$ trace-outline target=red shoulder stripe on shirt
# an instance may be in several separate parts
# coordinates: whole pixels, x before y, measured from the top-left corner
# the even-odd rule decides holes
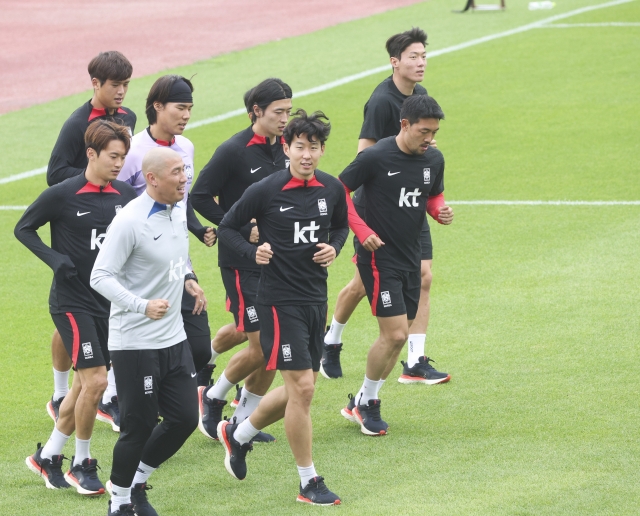
[[[309,187],[324,187],[324,185],[316,179],[315,174],[311,180],[303,180],[296,178],[292,177],[289,182],[285,184],[281,191],[283,191],[291,189]]]
[[[96,118],[104,116],[107,114],[105,109],[92,108],[91,112],[89,116],[88,121],[91,121]],[[120,108],[118,108],[117,113],[122,114],[127,114],[127,113],[124,109]]]

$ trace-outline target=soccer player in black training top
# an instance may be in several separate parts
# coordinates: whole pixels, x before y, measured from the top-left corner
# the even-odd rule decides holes
[[[87,159],[84,138],[87,127],[96,120],[110,120],[128,127],[131,136],[135,129],[136,115],[123,105],[132,73],[132,66],[125,56],[115,50],[101,53],[92,59],[88,66],[88,70],[94,91],[93,97],[75,111],[63,125],[51,155],[47,170],[47,182],[51,186],[83,173],[87,165]],[[56,421],[60,404],[68,391],[69,370],[71,366],[59,334],[56,329],[52,341],[52,350],[54,381],[54,393],[47,405],[47,412]],[[115,394],[115,380],[111,369],[108,376],[108,386],[99,407],[102,420],[110,422],[114,430],[119,431],[119,412],[116,400],[112,401]]]
[[[80,494],[93,495],[104,493],[104,487],[96,474],[97,461],[90,456],[90,442],[98,404],[107,385],[107,372],[110,362],[107,346],[110,303],[90,287],[89,281],[91,270],[107,230],[118,210],[136,197],[132,187],[115,179],[122,166],[130,144],[129,129],[114,123],[102,120],[90,126],[85,135],[85,141],[88,164],[85,172],[62,183],[46,189],[25,212],[15,228],[15,236],[54,271],[54,276],[49,299],[50,313],[75,370],[72,387],[60,406],[59,417],[47,444],[25,460],[29,469],[42,476],[48,488],[66,488],[73,485]],[[76,435],[76,452],[69,471],[62,477],[62,449],[75,429]],[[51,247],[47,247],[38,236],[37,229],[50,223]]]
[[[233,136],[218,147],[210,161],[200,173],[190,195],[194,208],[211,222],[218,225],[225,214],[242,195],[249,186],[286,167],[288,159],[283,150],[283,131],[290,115],[292,91],[288,84],[270,77],[245,93],[244,101],[252,122],[251,126]],[[259,318],[255,306],[260,267],[254,260],[244,257],[227,243],[219,243],[218,261],[228,300],[228,308],[234,315],[235,323],[224,326],[217,333],[212,343],[212,356],[210,373],[217,355],[249,339],[249,346],[233,356],[214,386],[199,388],[200,430],[207,436],[217,440],[217,426],[221,419],[226,395],[236,383],[247,377],[235,415],[240,422],[251,414],[273,381],[275,372],[265,370],[259,339]],[[254,222],[249,221],[240,231],[247,242],[255,245],[258,241],[258,229]],[[274,441],[273,437],[261,432],[254,441]],[[207,386],[206,378],[198,383]],[[219,195],[219,204],[213,199]]]
[[[440,151],[430,146],[439,128],[439,122],[445,115],[434,99],[425,95],[414,95],[405,100],[401,110],[401,128],[398,136],[386,138],[359,154],[340,176],[348,194],[363,185],[367,204],[363,221],[350,205],[350,225],[357,237],[357,266],[370,302],[373,315],[377,317],[380,331],[379,337],[370,348],[363,385],[357,394],[341,412],[346,418],[360,424],[362,432],[367,435],[387,434],[388,426],[381,418],[379,392],[383,382],[395,364],[408,335],[410,325],[416,316],[420,291],[420,263],[421,251],[420,234],[427,211],[445,225],[453,221],[453,212],[450,207],[443,206],[440,195],[444,189],[444,159]]]
[[[258,290],[256,308],[260,323],[260,340],[268,370],[280,370],[285,383],[265,396],[251,416],[238,424],[223,420],[218,427],[218,434],[226,451],[225,465],[230,474],[239,479],[246,477],[246,453],[251,447],[251,439],[263,428],[283,418],[288,440],[298,467],[301,482],[297,501],[320,505],[338,505],[341,499],[327,488],[322,477],[317,475],[312,458],[312,427],[310,408],[320,362],[327,305],[327,268],[336,258],[348,235],[347,205],[342,186],[336,179],[316,168],[331,128],[321,111],[308,116],[303,110],[298,110],[284,131],[285,151],[290,159],[290,169],[280,171],[250,187],[225,216],[219,227],[219,238],[246,258],[262,266]],[[247,242],[240,230],[255,217],[259,229],[261,245],[257,248]]]
[[[423,95],[428,93],[419,83],[423,80],[426,66],[426,55],[425,48],[427,37],[425,32],[417,28],[395,35],[387,39],[386,46],[394,73],[377,86],[364,108],[364,118],[358,146],[358,152],[389,136],[396,136],[400,130],[400,111],[403,101],[411,95]],[[399,381],[403,383],[413,383],[418,382],[432,384],[442,383],[451,379],[448,374],[437,371],[430,363],[430,359],[423,356],[429,315],[429,295],[431,283],[432,243],[428,222],[426,218],[420,235],[421,247],[421,291],[417,314],[409,333],[409,350],[407,366]],[[342,333],[347,321],[366,293],[357,269],[354,277],[339,294],[331,324],[325,337],[325,344],[321,372],[326,378],[336,378],[342,376],[340,361]],[[364,217],[365,199],[361,188],[354,193],[353,202],[359,215]]]

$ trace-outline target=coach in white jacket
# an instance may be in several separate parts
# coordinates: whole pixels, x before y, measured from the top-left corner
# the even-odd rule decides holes
[[[185,206],[183,200],[187,180],[182,159],[175,151],[167,148],[157,148],[149,151],[143,159],[142,168],[147,184],[146,191],[123,208],[113,220],[94,265],[90,286],[111,301],[108,342],[115,373],[121,416],[121,432],[113,453],[113,462],[110,480],[112,493],[109,510],[112,515],[136,514],[143,515],[157,515],[146,498],[147,480],[152,472],[179,449],[198,424],[196,374],[181,315],[182,285],[196,298],[196,311],[206,309],[206,297],[197,282],[189,278],[191,272],[188,268],[189,241]],[[158,413],[164,419],[157,425]]]

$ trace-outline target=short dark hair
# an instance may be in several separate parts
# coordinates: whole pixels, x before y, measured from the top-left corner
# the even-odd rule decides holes
[[[104,84],[107,80],[120,81],[124,81],[131,78],[132,74],[132,66],[128,59],[121,53],[117,51],[108,51],[100,53],[89,62],[88,71],[91,79],[96,78],[100,81],[100,85]]]
[[[413,27],[412,29],[392,36],[386,41],[386,48],[390,58],[394,57],[400,59],[403,51],[412,44],[417,43],[421,43],[426,46],[427,44],[427,33],[418,27]]]
[[[130,135],[129,128],[111,121],[105,120],[97,120],[89,125],[84,135],[85,147],[87,149],[92,148],[99,155],[102,150],[106,148],[111,141],[116,140],[122,141],[128,154],[130,147]]]
[[[413,95],[404,100],[401,108],[400,117],[401,120],[406,119],[412,125],[416,123],[421,119],[430,118],[441,120],[445,118],[445,116],[441,108],[438,104],[435,99],[427,95]]]
[[[170,94],[174,83],[181,80],[185,82],[193,93],[194,88],[190,80],[180,75],[165,75],[157,79],[152,86],[147,97],[145,111],[149,125],[155,124],[157,120],[157,113],[153,105],[156,101],[162,104],[166,104]]]
[[[268,78],[246,92],[243,98],[245,106],[251,118],[252,123],[256,121],[256,116],[252,106],[257,105],[263,112],[272,102],[292,98],[292,91],[289,85],[277,78]]]
[[[309,142],[318,141],[322,144],[328,139],[330,133],[331,127],[329,120],[322,111],[317,111],[309,116],[304,109],[299,109],[292,115],[293,117],[284,130],[283,135],[285,142],[290,146],[294,137],[300,137],[305,134]],[[328,122],[323,122],[323,119]]]

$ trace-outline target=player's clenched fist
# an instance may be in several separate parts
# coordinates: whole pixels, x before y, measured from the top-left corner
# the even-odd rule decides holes
[[[169,301],[162,299],[156,299],[148,301],[145,311],[145,315],[153,320],[158,320],[165,316],[167,312],[170,307]]]
[[[441,224],[448,225],[452,223],[454,217],[454,213],[452,208],[448,206],[444,206],[440,208],[438,215],[438,220]]]
[[[380,248],[384,243],[375,233],[366,238],[362,245],[367,251],[372,252]]]
[[[256,256],[256,263],[262,265],[269,264],[270,260],[273,255],[273,252],[269,243],[266,242],[261,245],[257,247]]]
[[[335,259],[337,255],[336,251],[334,247],[326,243],[320,243],[316,245],[321,250],[314,254],[313,261],[319,264],[323,267],[328,267]]]

